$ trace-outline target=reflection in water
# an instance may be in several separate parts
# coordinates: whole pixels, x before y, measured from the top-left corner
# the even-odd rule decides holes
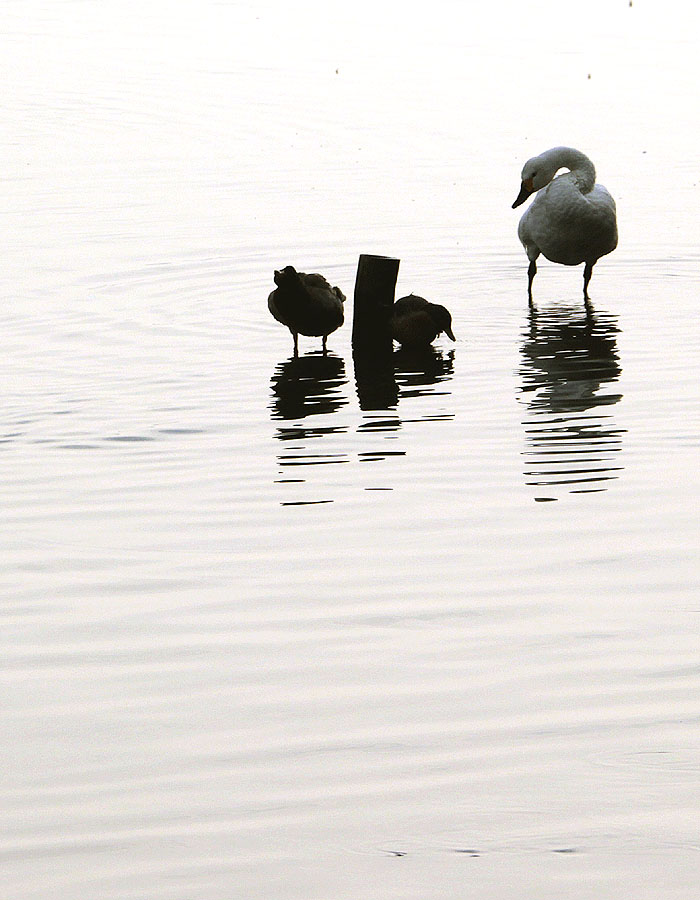
[[[347,383],[344,360],[330,353],[323,355],[320,351],[297,357],[292,357],[278,366],[271,380],[273,399],[271,405],[273,419],[295,420],[336,411],[348,403],[347,399],[340,389]],[[325,433],[328,429],[319,429],[311,427],[278,428],[278,437],[285,439],[302,436],[307,437]]]
[[[312,353],[301,357],[292,357],[278,365],[271,380],[271,418],[285,421],[277,427],[275,437],[285,443],[285,450],[276,457],[285,477],[277,478],[278,483],[305,485],[306,477],[300,477],[301,467],[314,467],[319,472],[331,465],[351,462],[344,437],[349,425],[337,425],[337,413],[349,404],[343,389],[347,382],[344,361],[333,354]],[[354,356],[357,391],[363,418],[356,433],[367,436],[369,445],[356,452],[357,462],[368,463],[406,456],[406,450],[396,448],[397,433],[405,422],[452,420],[455,415],[429,405],[425,414],[411,419],[400,418],[397,410],[400,400],[449,396],[451,392],[434,388],[453,376],[454,351],[443,354],[440,350],[431,347],[415,351],[401,349],[387,354]],[[314,498],[283,502],[283,506],[333,501]],[[309,439],[327,437],[322,445],[308,446]],[[365,490],[391,490],[387,485],[373,485]],[[325,489],[332,488],[333,480],[326,480]]]
[[[405,422],[449,420],[454,418],[453,414],[426,414],[414,419],[407,419],[399,415],[397,408],[403,399],[443,395],[448,396],[450,391],[436,391],[433,386],[452,377],[454,362],[454,350],[444,354],[436,348],[430,346],[418,349],[398,349],[380,357],[354,354],[356,385],[360,407],[365,413],[365,418],[358,428],[358,433],[382,435],[386,438],[391,437],[390,433],[399,431]],[[360,454],[360,461],[375,461],[392,456],[404,456],[406,451],[390,451],[383,448]]]
[[[353,357],[356,387],[360,408],[364,411],[393,409],[397,405],[399,393],[394,374],[393,360],[390,353],[377,353],[364,351],[353,351]]]
[[[454,349],[445,353],[431,346],[417,349],[401,348],[393,353],[396,382],[399,388],[399,400],[426,396],[449,396],[451,391],[434,387],[452,379],[454,365]],[[413,421],[437,421],[454,419],[454,413],[440,412],[420,416],[420,420],[402,418],[404,422]]]
[[[299,420],[335,412],[347,404],[347,398],[340,388],[347,383],[344,360],[330,353],[315,352],[299,357],[292,357],[278,366],[271,380],[272,394],[271,413],[274,419]],[[308,453],[305,449],[305,440],[346,431],[346,427],[313,424],[297,422],[293,425],[278,427],[276,437],[281,440],[299,442],[277,457],[281,467],[316,466],[348,462],[347,453]],[[304,482],[299,478],[284,478],[278,480],[286,482]]]
[[[454,350],[444,353],[432,346],[418,349],[399,348],[391,354],[375,356],[354,353],[356,387],[361,410],[388,410],[398,406],[400,399],[425,395],[448,394],[448,391],[436,391],[429,387],[452,377],[454,364]]]
[[[621,469],[617,455],[621,448],[623,429],[616,427],[609,413],[603,412],[618,402],[622,395],[610,388],[621,374],[616,341],[617,317],[588,309],[555,307],[543,310],[530,309],[521,347],[522,399],[527,400],[528,412],[525,422],[528,446],[525,452],[527,484],[535,486],[566,485],[572,493],[606,490],[606,482],[616,478]],[[538,497],[543,500],[553,497]]]
[[[331,448],[321,453],[314,447],[311,453],[307,447],[307,440],[347,433],[347,426],[318,424],[318,417],[336,413],[348,404],[348,399],[342,387],[347,384],[344,360],[330,353],[316,352],[301,356],[294,356],[277,366],[271,380],[272,399],[270,406],[272,418],[285,420],[291,424],[278,426],[275,437],[286,443],[286,449],[276,457],[283,472],[292,474],[277,479],[277,483],[284,483],[300,488],[306,484],[306,477],[298,477],[300,466],[306,474],[308,467],[320,468],[349,462],[348,454]],[[300,498],[281,501],[281,506],[302,506],[332,503],[333,498],[304,495]]]
[[[424,390],[425,388],[450,379],[453,373],[454,365],[454,350],[450,350],[445,354],[432,346],[418,349],[401,348],[394,351],[393,360],[397,383],[401,386],[400,397],[415,397],[429,393],[433,395],[439,394],[448,395],[449,391]]]

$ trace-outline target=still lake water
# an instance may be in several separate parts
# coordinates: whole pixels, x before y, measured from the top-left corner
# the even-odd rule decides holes
[[[387,4],[166,3],[8,2],[3,7],[3,192],[2,574],[1,866],[4,898],[150,898],[523,898],[690,898],[698,883],[700,755],[698,600],[700,173],[688,136],[699,134],[697,14],[682,3],[590,2],[584,19],[549,1],[481,10],[446,2],[411,9]],[[583,314],[581,271],[542,262],[535,284],[536,312],[526,307],[526,260],[516,238],[518,176],[526,158],[562,142],[587,151],[618,204],[620,247],[596,266],[591,285],[593,316]],[[399,352],[381,379],[354,365],[350,342],[355,269],[360,252],[400,257],[397,297],[412,291],[449,306],[457,338],[419,356]],[[348,294],[348,322],[330,340],[326,359],[308,337],[293,360],[291,336],[266,311],[273,269],[289,263],[324,274]]]

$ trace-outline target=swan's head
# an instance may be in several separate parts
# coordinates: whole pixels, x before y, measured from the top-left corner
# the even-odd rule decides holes
[[[511,208],[515,208],[522,204],[531,194],[538,191],[550,183],[560,168],[572,166],[570,158],[573,153],[578,157],[584,156],[577,151],[566,147],[556,147],[526,161],[521,174],[521,190]]]
[[[521,189],[512,206],[513,210],[520,205],[533,193],[546,186],[553,178],[560,166],[558,163],[554,168],[545,154],[529,159],[524,165],[521,176]]]
[[[533,193],[539,190],[551,181],[552,175],[546,177],[544,164],[540,157],[534,157],[527,162],[523,168],[521,176],[521,189],[516,199],[512,205],[513,209],[519,206]]]

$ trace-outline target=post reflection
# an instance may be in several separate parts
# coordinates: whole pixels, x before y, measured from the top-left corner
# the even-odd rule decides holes
[[[542,488],[562,487],[571,492],[605,491],[608,482],[617,478],[622,469],[619,458],[624,430],[616,426],[610,410],[623,396],[613,388],[621,373],[616,340],[618,329],[616,316],[579,308],[555,307],[542,310],[530,309],[521,347],[521,399],[527,403],[527,414],[524,423],[527,442],[525,474],[527,484]],[[555,495],[537,496],[538,500],[556,499]]]
[[[396,382],[392,353],[375,353],[364,351],[354,351],[353,358],[356,388],[360,409],[364,411],[385,410],[395,409],[398,403],[399,391]]]

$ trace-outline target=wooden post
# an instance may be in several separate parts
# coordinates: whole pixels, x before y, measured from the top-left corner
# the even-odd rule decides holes
[[[389,331],[389,322],[394,301],[395,289],[400,260],[390,257],[361,254],[359,258],[354,295],[354,312],[352,342],[354,350],[390,353],[393,348],[392,340]]]

